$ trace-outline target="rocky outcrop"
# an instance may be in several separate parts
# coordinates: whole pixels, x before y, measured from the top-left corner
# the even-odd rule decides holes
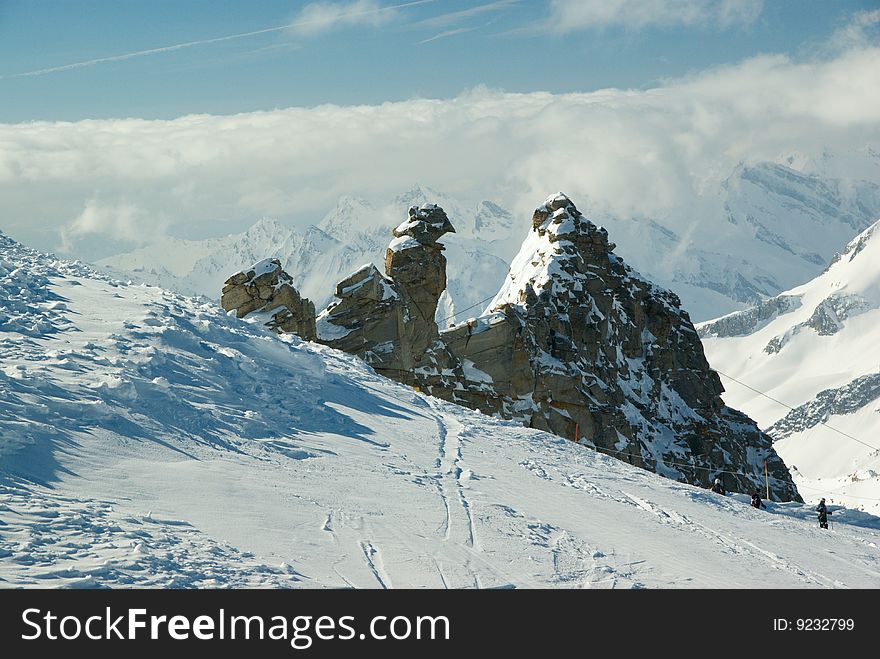
[[[781,315],[794,311],[801,306],[801,297],[796,295],[781,295],[761,301],[753,307],[724,316],[716,320],[700,324],[698,328],[700,338],[714,337],[723,338],[735,336],[744,336],[756,332]]]
[[[844,386],[821,391],[811,400],[795,408],[766,430],[776,440],[781,440],[795,433],[802,432],[825,422],[833,415],[841,415],[854,414],[880,398],[880,373],[873,373],[856,378]]]
[[[319,340],[327,345],[360,356],[379,373],[407,384],[418,385],[425,368],[439,363],[447,368],[454,368],[453,359],[439,342],[439,334],[435,319],[438,300],[446,286],[446,260],[442,253],[444,246],[436,241],[443,235],[455,231],[443,210],[434,204],[410,207],[407,220],[393,230],[394,237],[385,253],[385,277],[372,265],[366,265],[336,286],[337,301],[320,314],[317,324]],[[438,386],[442,384],[440,379],[434,378]]]
[[[399,294],[389,279],[385,278],[374,265],[365,265],[336,286],[335,296],[340,299],[318,315],[316,327],[319,342],[359,356],[380,373],[398,380],[411,366],[411,361],[404,358],[400,344],[400,327],[407,321],[407,313]]]
[[[386,255],[386,275],[367,265],[337,286],[338,301],[321,314],[318,323],[319,341],[361,356],[379,372],[438,397],[565,437],[671,478],[707,486],[717,477],[732,491],[748,492],[764,483],[764,459],[769,468],[771,493],[776,500],[800,499],[795,486],[767,436],[748,417],[723,405],[721,381],[707,363],[696,331],[675,295],[643,279],[615,255],[606,231],[589,221],[564,194],[552,196],[534,212],[530,232],[501,290],[483,315],[439,333],[433,319],[439,297],[445,286],[445,261],[438,238],[453,228],[442,209],[429,205],[410,208],[408,220],[396,228]]]
[[[262,313],[267,315],[266,326],[277,332],[294,333],[306,340],[315,340],[316,336],[314,304],[310,300],[301,297],[292,284],[293,280],[283,269],[278,259],[266,259],[255,264],[247,270],[238,273],[226,280],[221,295],[221,307],[227,311],[234,311],[239,319],[254,313]]]
[[[485,315],[440,334],[452,353],[469,367],[464,389],[469,390],[475,375],[494,392],[483,403],[503,416],[584,443],[634,464],[677,479],[706,486],[719,476],[730,490],[746,492],[763,482],[763,460],[766,455],[775,499],[799,497],[785,466],[772,449],[772,442],[748,417],[726,407],[721,399],[722,383],[706,361],[699,338],[677,296],[643,279],[615,255],[606,231],[589,221],[564,194],[551,197],[534,212],[531,230],[502,288]],[[453,398],[472,406],[473,393],[453,392]]]
[[[803,331],[809,329],[814,331],[820,336],[832,336],[843,329],[845,321],[852,317],[871,310],[873,306],[869,301],[857,294],[847,294],[838,292],[827,297],[818,304],[809,318],[805,321],[788,328],[785,333],[771,338],[765,347],[764,352],[768,354],[777,354],[798,335]],[[773,299],[782,299],[789,296],[780,296]]]

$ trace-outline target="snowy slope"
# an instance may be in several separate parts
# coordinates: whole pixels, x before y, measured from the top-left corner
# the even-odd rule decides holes
[[[880,221],[855,238],[822,275],[758,306],[699,326],[711,366],[796,409],[791,410],[737,383],[726,381],[725,401],[747,412],[776,439],[775,448],[794,472],[798,486],[806,500],[831,494],[835,500],[876,512],[880,511],[880,282]],[[858,439],[861,443],[823,426],[823,422]]]
[[[0,574],[3,585],[81,586],[500,587],[880,587],[879,520],[856,511],[836,510],[833,532],[818,530],[809,508],[785,503],[758,512],[736,497],[725,498],[639,470],[557,437],[496,420],[442,402],[376,376],[356,358],[288,336],[279,337],[223,313],[217,306],[154,288],[116,283],[83,267],[34,253],[0,235]]]

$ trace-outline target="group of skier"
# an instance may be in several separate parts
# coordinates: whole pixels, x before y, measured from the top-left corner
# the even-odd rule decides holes
[[[828,516],[832,514],[826,507],[825,498],[822,498],[816,509],[820,528],[829,529]],[[751,506],[757,509],[766,509],[757,490],[754,490],[751,496]],[[710,491],[726,496],[726,491],[720,479],[716,477]]]

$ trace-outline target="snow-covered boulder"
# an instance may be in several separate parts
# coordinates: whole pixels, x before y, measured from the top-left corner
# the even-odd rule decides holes
[[[237,317],[242,318],[254,313],[261,313],[270,315],[265,324],[276,332],[294,333],[307,340],[314,340],[316,336],[314,303],[302,297],[294,287],[292,277],[283,270],[280,260],[272,258],[260,261],[244,271],[237,273],[225,281],[221,296],[221,305],[225,311],[235,311]]]

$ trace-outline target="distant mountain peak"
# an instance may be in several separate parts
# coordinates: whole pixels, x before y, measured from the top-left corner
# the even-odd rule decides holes
[[[243,235],[248,236],[288,236],[293,233],[293,229],[283,224],[274,218],[267,217],[263,217],[246,230]]]

